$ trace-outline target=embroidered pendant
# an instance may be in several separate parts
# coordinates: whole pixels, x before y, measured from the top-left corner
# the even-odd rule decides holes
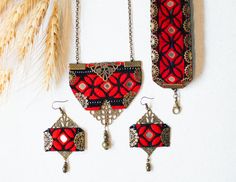
[[[79,35],[80,23],[79,9],[81,11],[80,0],[76,0],[76,13],[75,32],[76,36],[75,39],[76,64],[70,64],[70,86],[75,96],[81,104],[85,110],[88,110],[97,120],[101,122],[105,129],[103,134],[104,140],[102,144],[103,148],[107,151],[111,146],[111,141],[108,128],[112,123],[120,114],[123,110],[127,108],[133,100],[139,91],[141,86],[142,81],[142,77],[141,62],[134,59],[133,42],[133,34],[132,27],[133,29],[132,14],[132,4],[131,0],[127,1],[128,5],[127,7],[128,13],[129,37],[130,61],[124,62],[110,62],[92,63],[84,64],[80,63],[80,39]]]
[[[84,131],[80,128],[78,126],[75,122],[70,119],[64,111],[60,108],[61,113],[62,115],[55,124],[44,132],[44,147],[46,152],[52,151],[51,152],[57,151],[64,158],[65,162],[63,167],[63,171],[64,173],[68,172],[69,169],[68,158],[72,153],[73,152],[84,151],[85,149],[85,135]]]
[[[151,171],[151,161],[150,157],[157,147],[166,147],[170,146],[170,127],[159,119],[146,104],[147,109],[147,113],[135,124],[130,127],[130,147],[136,147],[141,148],[148,154],[146,166],[146,169],[148,172]]]
[[[178,93],[176,89],[183,88],[191,82],[193,78],[193,65],[192,44],[191,21],[191,11],[190,0],[151,0],[151,29],[152,35],[151,39],[152,53],[152,70],[153,80],[159,85],[164,88],[170,88],[174,90],[175,105],[172,111],[176,114],[180,113],[181,108],[179,104],[179,98]]]
[[[142,81],[141,62],[137,61],[127,62],[111,62],[88,64],[70,64],[70,86],[75,96],[81,104],[83,108],[87,110],[99,121],[103,124],[105,128],[104,135],[104,141],[102,145],[106,150],[109,149],[111,145],[108,130],[108,126],[112,124],[112,121],[118,117],[122,111],[128,107],[140,89]]]

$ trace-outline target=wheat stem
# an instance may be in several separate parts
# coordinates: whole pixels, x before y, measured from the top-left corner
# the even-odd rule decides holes
[[[31,14],[31,16],[28,22],[22,38],[22,43],[21,41],[19,50],[20,60],[22,60],[25,56],[29,48],[34,42],[35,35],[38,33],[41,26],[42,22],[44,18],[49,4],[49,0],[41,0],[41,1],[37,3]]]
[[[65,0],[60,0],[59,3],[60,1],[61,15],[61,36],[62,34],[61,41],[61,45],[63,45],[63,49],[61,51],[61,62],[62,68],[61,72],[63,73],[67,68],[69,55],[70,51],[71,40],[72,22],[71,5],[71,1]]]
[[[1,0],[0,3],[0,13],[1,13],[6,9],[7,5],[8,4],[10,0]]]
[[[11,78],[11,72],[10,71],[0,70],[0,95],[3,93],[7,86],[10,82]]]
[[[49,89],[52,79],[58,79],[57,69],[59,69],[59,62],[60,38],[60,26],[58,3],[57,1],[54,1],[53,9],[52,14],[50,18],[46,36],[46,40],[45,59],[44,67],[45,71],[45,78],[44,83],[47,90]]]
[[[4,19],[8,22],[5,22],[6,26],[6,28],[3,34],[3,35],[0,36],[0,56],[3,54],[4,50],[6,47],[11,41],[11,40],[15,38],[16,33],[16,29],[18,25],[19,25],[21,21],[28,13],[38,0],[24,0],[23,2],[19,3],[18,3],[14,6],[12,11],[11,11],[6,19]]]

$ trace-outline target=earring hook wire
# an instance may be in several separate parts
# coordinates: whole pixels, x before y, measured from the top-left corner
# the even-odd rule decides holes
[[[149,97],[145,96],[141,98],[140,103],[141,105],[145,105],[147,110],[150,110],[150,108],[147,103],[146,101],[144,104],[143,100],[145,99],[154,100],[154,98]]]
[[[67,100],[63,100],[65,101],[54,101],[52,104],[52,109],[56,110],[60,110],[62,114],[64,112],[62,108],[60,107],[55,107],[55,104],[58,103],[65,103],[69,101]]]

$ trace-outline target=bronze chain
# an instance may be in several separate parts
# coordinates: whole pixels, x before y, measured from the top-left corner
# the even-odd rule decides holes
[[[80,18],[79,20],[80,16],[80,12],[79,14],[80,10],[80,0],[76,0],[76,21],[75,30],[76,30],[75,32],[76,36],[75,34],[76,38],[75,40],[76,42],[76,63],[78,64],[80,60],[80,36],[79,38],[80,30]]]
[[[130,54],[130,60],[133,61],[134,61],[134,57],[133,42],[133,27],[132,12],[132,4],[131,0],[128,0],[128,6],[129,22],[129,38]]]
[[[80,8],[81,10],[80,0],[76,0],[76,11],[75,32],[76,40],[75,38],[76,44],[76,63],[78,64],[80,61],[80,29]],[[129,40],[130,58],[131,62],[134,61],[134,57],[133,42],[133,29],[132,12],[132,4],[131,0],[128,0],[128,5],[129,23]]]

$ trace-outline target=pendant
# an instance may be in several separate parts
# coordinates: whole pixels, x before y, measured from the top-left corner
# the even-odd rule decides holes
[[[111,140],[108,129],[114,120],[120,115],[122,111],[128,107],[135,97],[139,91],[141,86],[142,78],[141,61],[130,61],[128,62],[105,62],[101,63],[79,64],[70,64],[70,86],[75,96],[85,110],[89,111],[92,116],[102,123],[104,127],[104,133],[102,145],[105,150],[108,150],[111,146]]]

